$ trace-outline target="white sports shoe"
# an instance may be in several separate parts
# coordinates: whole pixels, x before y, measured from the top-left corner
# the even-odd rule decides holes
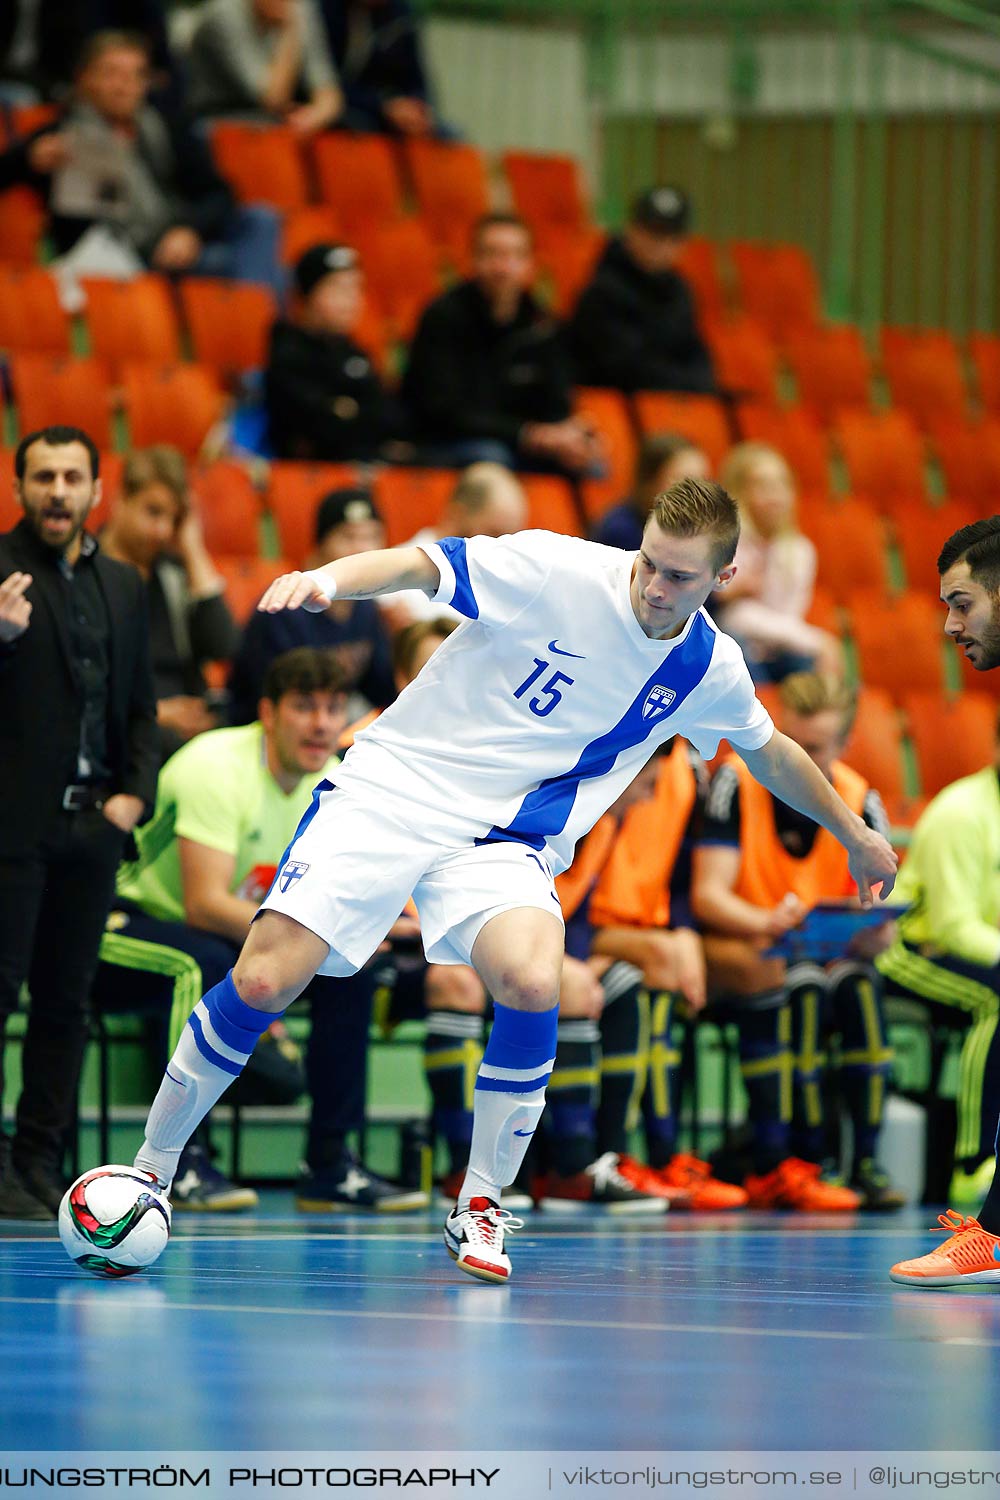
[[[454,1209],[445,1221],[443,1234],[446,1248],[461,1270],[474,1277],[494,1283],[507,1283],[511,1274],[511,1263],[504,1251],[504,1231],[523,1228],[523,1222],[486,1197],[473,1197],[467,1210]]]

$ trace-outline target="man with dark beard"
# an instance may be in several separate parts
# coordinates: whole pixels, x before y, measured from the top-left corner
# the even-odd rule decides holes
[[[976,1284],[1000,1284],[1000,1174],[996,1172],[1000,1094],[1000,724],[994,764],[945,788],[928,806],[918,821],[897,888],[898,899],[911,905],[899,922],[896,942],[877,962],[893,989],[968,1012],[971,1024],[963,1046],[960,1070],[956,1167],[951,1184],[950,1200],[968,1208],[987,1193],[978,1220],[951,1209],[939,1219],[951,1236],[927,1255],[892,1266],[889,1277],[899,1284],[932,1288]],[[959,528],[945,543],[938,558],[942,600],[948,608],[944,632],[962,649],[976,672],[1000,667],[1000,515]]]
[[[22,982],[29,985],[31,1001],[22,1057],[22,1083],[13,1141],[0,1134],[0,1218],[54,1219],[65,1186],[61,1174],[67,1133],[74,1119],[79,1075],[86,1043],[88,997],[123,844],[155,799],[159,749],[144,584],[134,567],[106,558],[84,524],[101,497],[97,450],[89,435],[73,427],[53,426],[23,436],[15,454],[16,494],[25,514],[14,530],[0,537],[0,852],[0,1062],[6,1020],[17,1009]]]

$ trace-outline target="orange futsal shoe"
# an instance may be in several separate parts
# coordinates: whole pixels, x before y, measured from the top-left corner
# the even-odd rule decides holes
[[[748,1193],[743,1187],[716,1179],[711,1174],[710,1164],[689,1153],[676,1153],[664,1168],[658,1170],[656,1175],[669,1187],[681,1190],[686,1196],[675,1206],[693,1211],[718,1211],[744,1208],[748,1202]]]
[[[821,1180],[821,1166],[796,1158],[787,1158],[769,1173],[761,1176],[748,1176],[744,1183],[748,1198],[748,1207],[767,1209],[789,1209],[802,1212],[839,1212],[857,1210],[861,1203],[861,1195],[848,1188]]]
[[[689,1208],[689,1195],[686,1185],[669,1183],[665,1180],[660,1172],[627,1155],[622,1155],[619,1159],[619,1172],[634,1187],[648,1196],[666,1201],[671,1208]]]
[[[895,1264],[889,1272],[891,1280],[902,1285],[927,1289],[976,1284],[1000,1284],[1000,1238],[983,1229],[975,1218],[966,1218],[953,1209],[939,1216],[940,1229],[931,1229],[931,1233],[950,1232],[950,1237],[925,1256]]]

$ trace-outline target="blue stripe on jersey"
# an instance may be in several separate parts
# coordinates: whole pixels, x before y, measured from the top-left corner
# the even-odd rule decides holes
[[[296,841],[306,830],[318,811],[320,797],[323,792],[335,789],[333,783],[327,779],[323,779],[316,786],[313,791],[311,800],[298,825],[276,868],[276,873],[263,899],[266,901],[275,885]]]
[[[524,842],[538,850],[566,827],[581,781],[601,776],[611,771],[619,755],[643,742],[671,716],[702,681],[711,661],[717,634],[700,615],[696,617],[685,641],[666,657],[638,693],[623,716],[613,728],[586,746],[571,770],[543,782],[525,798],[512,822],[505,828],[494,827],[481,843],[507,840]],[[653,712],[643,717],[643,709],[655,687],[669,688],[676,694],[666,714]]]
[[[456,582],[454,595],[450,602],[451,606],[469,619],[475,620],[479,618],[479,608],[472,586],[466,552],[466,539],[457,537],[448,537],[441,540],[438,544],[450,562],[455,574]]]

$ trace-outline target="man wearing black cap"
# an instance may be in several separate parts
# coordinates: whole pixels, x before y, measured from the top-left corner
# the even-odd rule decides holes
[[[646,389],[709,393],[716,388],[710,356],[698,329],[690,288],[675,268],[690,221],[690,200],[675,186],[649,188],[635,202],[624,233],[610,241],[588,286],[583,290],[570,323],[570,342],[578,384],[610,387],[629,392]]]
[[[385,708],[396,696],[389,641],[380,610],[374,599],[333,602],[328,610],[314,614],[303,612],[269,615],[255,611],[245,631],[230,680],[231,703],[230,720],[234,725],[254,722],[268,666],[277,656],[301,646],[332,650],[344,675],[346,691],[360,694],[372,707]],[[306,566],[318,567],[348,556],[384,547],[384,528],[367,489],[350,487],[333,490],[320,501],[316,518],[316,545]]]
[[[348,245],[327,243],[310,247],[297,262],[294,275],[299,302],[290,319],[279,319],[272,328],[266,380],[266,396],[272,445],[276,456],[290,459],[345,461],[374,458],[391,424],[389,402],[369,355],[350,336],[362,308],[363,274],[357,252]]]

